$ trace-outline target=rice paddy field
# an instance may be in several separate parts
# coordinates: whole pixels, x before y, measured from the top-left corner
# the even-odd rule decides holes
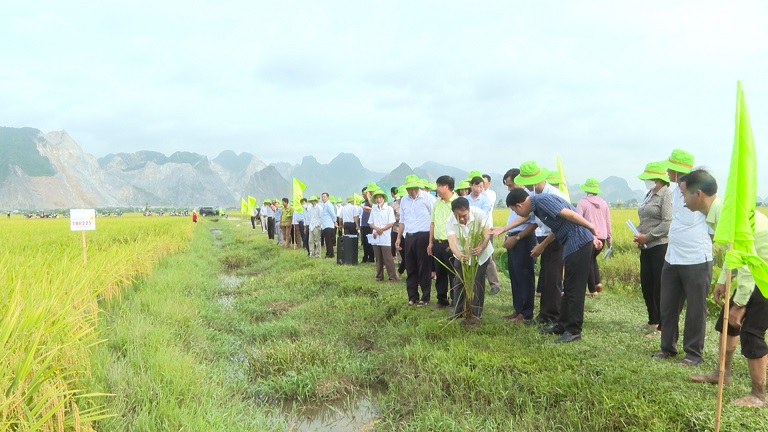
[[[512,311],[508,278],[502,275],[502,293],[487,297],[481,326],[467,328],[447,319],[445,312],[406,306],[405,283],[374,282],[373,265],[339,266],[335,260],[307,259],[305,251],[280,249],[245,219],[202,218],[196,226],[188,218],[127,216],[97,219],[97,231],[87,232],[87,265],[84,261],[80,232],[70,232],[68,219],[5,219],[0,270],[5,287],[0,294],[0,430],[197,431],[617,431],[713,431],[716,387],[692,384],[686,376],[711,370],[715,364],[717,340],[710,317],[703,367],[688,368],[649,357],[658,349],[658,340],[644,337],[645,310],[638,283],[639,261],[625,220],[637,222],[636,209],[613,210],[614,254],[601,262],[605,292],[586,303],[584,340],[561,347],[532,327],[502,319]],[[745,360],[735,360],[733,383],[724,390],[723,430],[768,430],[768,412],[736,408],[727,402],[750,391]],[[506,221],[507,211],[498,209],[493,215],[498,225]],[[502,239],[496,239],[498,260]]]
[[[0,351],[0,430],[90,430],[92,421],[110,413],[105,408],[82,402],[95,396],[95,392],[78,386],[79,380],[90,374],[91,349],[110,335],[97,332],[100,301],[118,301],[122,290],[130,286],[133,280],[151,272],[160,259],[188,247],[193,228],[186,218],[145,218],[138,216],[97,219],[97,231],[88,231],[86,235],[87,261],[85,265],[81,232],[70,232],[69,219],[27,219],[15,217],[2,219],[3,241],[0,246]]]

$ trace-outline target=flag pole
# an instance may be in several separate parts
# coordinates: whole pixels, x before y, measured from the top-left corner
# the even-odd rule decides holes
[[[718,363],[718,386],[716,410],[715,425],[715,432],[719,432],[721,423],[722,401],[725,372],[725,361],[728,333],[728,323],[730,308],[730,302],[731,280],[732,272],[730,268],[726,268],[726,274],[722,330],[720,340],[720,345]],[[733,250],[733,244],[729,243],[728,251]]]

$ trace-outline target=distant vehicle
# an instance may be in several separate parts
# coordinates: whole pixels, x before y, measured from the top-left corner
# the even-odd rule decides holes
[[[219,214],[219,210],[213,207],[208,206],[206,207],[200,207],[198,213],[202,216],[218,216]]]

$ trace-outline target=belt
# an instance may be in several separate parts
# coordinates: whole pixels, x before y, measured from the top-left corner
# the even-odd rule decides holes
[[[448,240],[443,240],[435,239],[434,242],[440,244],[447,244],[448,242]]]

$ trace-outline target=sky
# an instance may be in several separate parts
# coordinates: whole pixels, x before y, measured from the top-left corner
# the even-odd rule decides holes
[[[733,144],[737,80],[743,83],[757,148],[759,172],[768,160],[768,1],[648,1],[643,3],[607,1],[286,1],[105,1],[21,1],[4,5],[0,20],[0,126],[37,128],[45,132],[66,130],[85,151],[99,158],[111,153],[153,150],[168,154],[186,150],[214,158],[223,150],[252,153],[266,163],[285,162],[296,165],[308,154],[325,164],[342,152],[355,153],[369,170],[388,173],[403,161],[415,168],[428,160],[464,169],[501,173],[530,159],[553,169],[559,154],[569,185],[614,175],[628,179],[631,188],[643,188],[636,178],[647,162],[666,159],[676,147],[694,153],[696,166],[708,167],[724,186]],[[758,196],[768,196],[768,176],[758,176]]]

